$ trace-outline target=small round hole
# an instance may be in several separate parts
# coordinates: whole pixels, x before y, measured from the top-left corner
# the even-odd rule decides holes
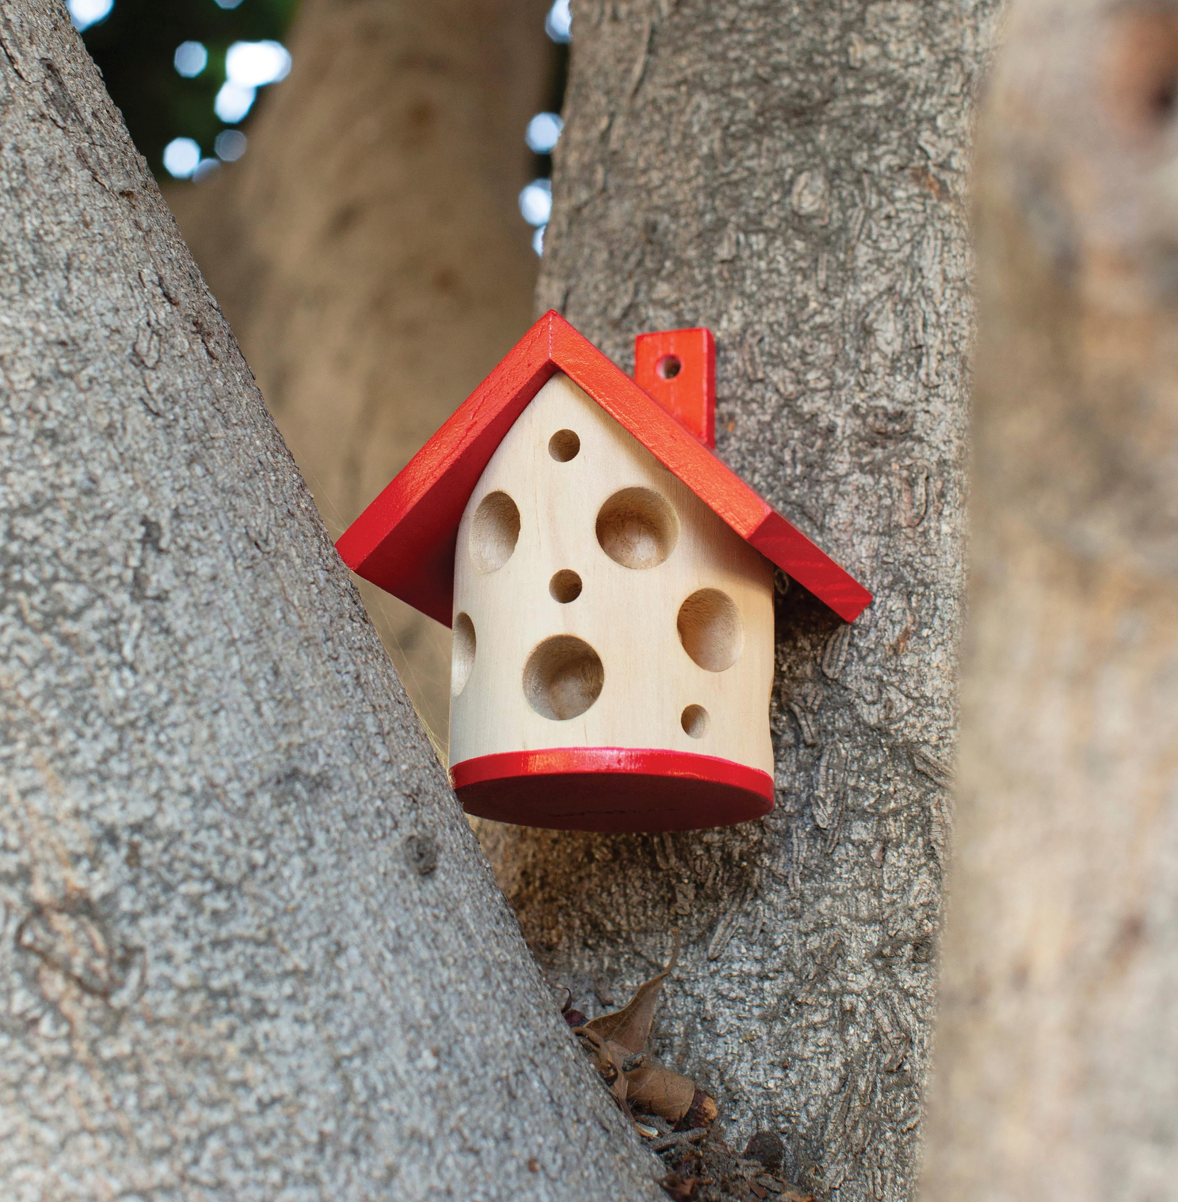
[[[665,380],[673,379],[679,374],[682,368],[682,361],[676,355],[667,355],[660,358],[656,364],[656,371],[659,377]]]
[[[461,612],[454,618],[453,629],[451,675],[451,695],[456,698],[462,693],[468,681],[474,665],[476,650],[476,635],[472,620],[466,612]]]
[[[704,736],[709,726],[710,718],[705,708],[697,704],[691,704],[684,709],[681,716],[682,730],[692,738],[699,739]]]
[[[485,573],[496,571],[509,560],[515,549],[520,529],[520,516],[518,508],[510,496],[501,490],[487,494],[476,510],[470,527],[469,546],[470,556],[478,570]]]
[[[549,452],[552,458],[559,462],[567,462],[576,457],[580,449],[580,440],[578,435],[570,429],[562,429],[553,434],[548,445]]]
[[[567,604],[577,599],[582,592],[582,581],[579,575],[574,571],[565,569],[554,574],[550,581],[549,591],[552,598],[562,604]]]
[[[708,671],[721,672],[732,666],[740,655],[743,642],[743,634],[739,611],[730,597],[722,591],[712,588],[706,588],[689,595],[680,608],[677,620],[678,633],[683,647],[696,664]]]
[[[624,567],[635,569],[652,568],[665,561],[674,549],[678,537],[679,525],[675,512],[665,499],[650,489],[633,487],[619,491],[608,499],[599,512],[596,524],[596,534],[600,545],[610,558]]]
[[[566,720],[577,717],[590,708],[600,695],[604,681],[604,670],[600,657],[588,643],[572,635],[557,635],[544,640],[530,654],[524,670],[523,685],[526,698],[536,712],[551,720]]]

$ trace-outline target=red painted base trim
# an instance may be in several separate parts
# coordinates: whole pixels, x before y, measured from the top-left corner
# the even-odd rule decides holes
[[[467,759],[450,767],[450,778],[467,813],[505,822],[536,827],[611,832],[662,832],[723,826],[757,819],[773,809],[774,786],[770,774],[715,757],[666,750],[611,748],[564,748],[504,753]]]

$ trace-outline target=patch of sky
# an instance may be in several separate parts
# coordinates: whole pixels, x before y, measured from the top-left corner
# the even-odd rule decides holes
[[[175,69],[183,78],[194,78],[203,72],[208,63],[209,57],[207,49],[201,42],[188,40],[182,43],[176,48],[173,60]]]
[[[104,19],[109,15],[113,7],[113,0],[68,0],[68,8],[72,23],[77,30],[82,31]]]
[[[557,113],[541,112],[532,117],[528,124],[525,136],[526,145],[536,154],[550,154],[556,145],[563,128],[562,118]]]
[[[254,42],[235,41],[229,48],[226,55],[226,73],[228,81],[242,87],[260,87],[280,81],[289,74],[291,63],[290,52],[280,43],[272,39]]]
[[[219,159],[230,162],[240,159],[245,152],[247,144],[247,137],[240,130],[228,129],[219,133],[215,140],[214,149]]]
[[[534,226],[540,226],[546,224],[550,217],[552,205],[552,194],[551,181],[547,179],[535,179],[521,190],[519,197],[519,206],[521,214],[528,223]]]
[[[290,70],[292,57],[285,47],[273,40],[254,42],[234,42],[226,53],[226,82],[219,90],[214,102],[214,110],[218,118],[227,124],[237,124],[247,115],[255,99],[257,88],[285,79]]]
[[[545,30],[552,41],[559,43],[568,43],[571,39],[571,21],[570,0],[555,0],[547,15],[545,22]]]
[[[217,117],[226,124],[234,124],[243,120],[250,110],[256,96],[256,89],[251,87],[241,87],[228,81],[218,90],[214,103],[214,110]]]
[[[179,137],[169,142],[163,151],[163,162],[166,170],[175,178],[191,178],[201,161],[201,152],[199,144],[193,138]]]

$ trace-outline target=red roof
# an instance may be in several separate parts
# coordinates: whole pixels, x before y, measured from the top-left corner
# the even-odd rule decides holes
[[[622,371],[553,310],[544,315],[338,540],[337,550],[351,570],[449,627],[452,619],[454,564],[457,532],[465,506],[494,451],[537,392],[558,371],[568,376],[743,538],[847,621],[853,621],[873,598],[869,592],[759,496]]]

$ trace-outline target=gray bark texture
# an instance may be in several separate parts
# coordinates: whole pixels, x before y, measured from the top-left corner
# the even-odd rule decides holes
[[[557,1014],[244,362],[61,4],[35,0],[0,6],[0,448],[3,539],[0,661],[3,665],[0,822],[0,1180],[6,1202],[118,1199],[252,1200],[657,1198],[653,1162],[609,1103]]]
[[[481,836],[531,947],[551,980],[567,983],[588,1010],[625,995],[655,964],[669,929],[682,929],[685,954],[663,997],[660,1055],[719,1097],[722,1128],[738,1146],[757,1127],[781,1132],[792,1178],[839,1202],[912,1197],[926,1086],[956,710],[954,670],[963,603],[967,358],[971,320],[964,193],[973,96],[995,32],[996,4],[986,0],[707,3],[703,0],[582,0],[574,5],[572,72],[536,308],[554,307],[626,368],[636,332],[707,324],[718,336],[718,455],[877,593],[876,603],[849,628],[795,585],[781,597],[772,721],[777,761],[777,808],[765,821],[729,830],[653,837],[613,837],[482,827]]]
[[[523,138],[527,121],[542,105],[552,66],[551,45],[542,31],[546,0],[306,0],[291,31],[292,71],[288,80],[262,93],[246,156],[202,182],[170,185],[166,194],[193,254],[228,318],[282,435],[296,458],[332,537],[339,536],[530,325],[537,261],[516,195],[534,168]],[[447,736],[449,631],[365,582],[361,595],[429,732],[444,754]]]
[[[980,124],[976,190],[980,316],[975,423],[970,618],[964,673],[958,837],[946,942],[941,1024],[924,1197],[941,1202],[1147,1202],[1174,1197],[1178,1170],[1178,265],[1178,5],[1110,0],[1024,0],[1012,8],[1009,36]]]

